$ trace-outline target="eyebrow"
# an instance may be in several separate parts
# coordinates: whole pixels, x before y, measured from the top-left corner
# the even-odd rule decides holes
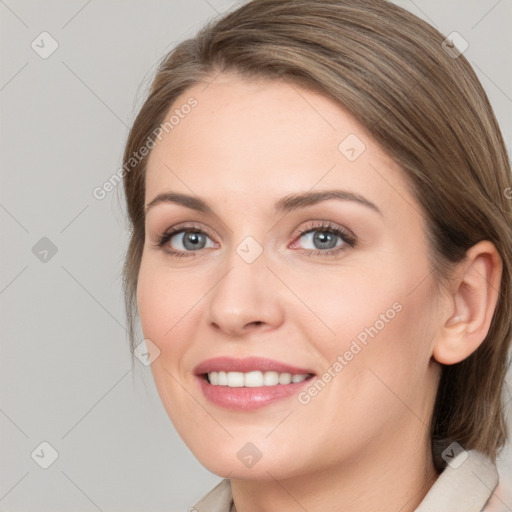
[[[288,212],[316,204],[323,201],[335,199],[338,200],[355,202],[369,208],[382,215],[381,211],[375,204],[359,194],[344,190],[337,189],[315,192],[308,192],[288,195],[278,200],[274,206],[275,213],[283,213]],[[207,214],[215,214],[210,206],[200,198],[180,193],[172,192],[159,193],[145,208],[146,212],[157,205],[164,203],[171,203],[178,204],[193,210]]]

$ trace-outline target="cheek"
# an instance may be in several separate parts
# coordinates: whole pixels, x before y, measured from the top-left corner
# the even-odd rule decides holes
[[[381,335],[393,324],[403,308],[402,278],[388,272],[385,279],[382,273],[374,264],[374,268],[367,268],[363,271],[359,268],[328,269],[316,272],[313,279],[309,276],[302,276],[294,281],[294,292],[308,307],[296,302],[294,320],[304,318],[302,327],[311,334],[311,342],[317,339],[318,347],[322,352],[336,356],[341,351],[348,349],[351,341],[357,338],[363,343],[377,332]],[[313,325],[316,332],[311,332]],[[302,315],[298,314],[301,309]]]
[[[192,280],[184,273],[173,273],[152,261],[141,261],[137,290],[137,302],[142,330],[145,338],[149,338],[160,350],[160,356],[150,365],[155,385],[166,411],[173,423],[181,432],[197,420],[198,410],[196,402],[190,399],[189,386],[182,386],[188,376],[183,372],[183,362],[186,358],[197,324],[197,314],[201,314],[200,299],[206,294],[207,288],[203,280]]]
[[[428,306],[431,296],[426,282],[411,293],[406,292],[396,279],[386,285],[377,286],[370,280],[363,286],[353,288],[355,283],[323,289],[327,293],[309,296],[317,308],[312,307],[319,315],[323,312],[322,320],[335,331],[335,336],[324,328],[322,336],[313,337],[316,350],[321,353],[324,367],[320,380],[325,382],[306,389],[298,411],[303,413],[302,423],[307,424],[308,418],[315,417],[315,428],[319,436],[339,440],[339,446],[345,446],[348,438],[355,447],[367,446],[372,439],[383,439],[412,418],[413,428],[424,428],[415,417],[427,419],[428,409],[430,404],[429,367],[433,322]],[[327,300],[328,295],[333,301]]]
[[[137,303],[142,329],[145,337],[150,339],[160,348],[161,352],[167,352],[170,347],[178,351],[180,346],[179,340],[183,339],[183,335],[177,336],[178,331],[182,333],[190,323],[190,319],[193,315],[193,309],[204,295],[206,291],[204,284],[198,283],[184,273],[173,273],[153,262],[147,262],[143,259],[139,273],[137,291]]]
[[[413,383],[419,384],[427,377],[435,328],[434,296],[430,279],[426,279],[422,268],[410,268],[407,272],[397,268],[394,273],[389,265],[385,274],[379,266],[375,266],[364,273],[360,271],[346,272],[343,276],[329,275],[315,279],[316,287],[304,277],[296,283],[297,296],[304,297],[314,316],[302,308],[302,315],[296,314],[293,319],[300,323],[302,331],[309,334],[309,340],[321,356],[324,370],[341,377],[332,379],[332,392],[350,401],[358,408],[363,396],[370,400],[377,395],[386,401],[397,401],[390,388],[398,395],[411,398],[418,388]]]

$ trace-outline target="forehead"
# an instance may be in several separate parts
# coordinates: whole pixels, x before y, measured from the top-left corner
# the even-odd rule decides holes
[[[165,116],[166,120],[173,116],[174,125],[151,152],[148,160],[146,182],[146,204],[157,194],[165,190],[194,194],[220,202],[237,198],[246,201],[253,199],[260,204],[293,192],[309,190],[313,188],[343,187],[380,197],[381,202],[392,201],[397,187],[407,194],[398,166],[386,155],[358,122],[338,105],[323,95],[283,81],[255,80],[221,74],[210,83],[198,84],[184,92],[172,105]],[[393,181],[393,186],[382,187],[384,178]],[[193,108],[183,108],[188,104],[196,104]]]

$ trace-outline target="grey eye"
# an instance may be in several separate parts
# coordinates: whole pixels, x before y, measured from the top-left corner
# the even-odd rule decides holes
[[[174,235],[173,235],[169,241],[173,249],[180,251],[190,251],[199,250],[205,248],[207,241],[209,238],[205,233],[194,231],[183,231]],[[178,240],[178,247],[173,246],[173,241]]]

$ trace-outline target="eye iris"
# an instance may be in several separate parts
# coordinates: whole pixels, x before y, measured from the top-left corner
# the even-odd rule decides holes
[[[327,249],[334,248],[336,245],[336,237],[338,236],[333,233],[327,232],[322,232],[320,231],[315,234],[313,238],[313,242],[321,246],[318,248]]]
[[[193,232],[185,232],[183,238],[183,245],[186,249],[190,250],[194,250],[199,249],[204,247],[198,247],[202,241],[204,245],[205,240],[205,236],[203,233]]]

